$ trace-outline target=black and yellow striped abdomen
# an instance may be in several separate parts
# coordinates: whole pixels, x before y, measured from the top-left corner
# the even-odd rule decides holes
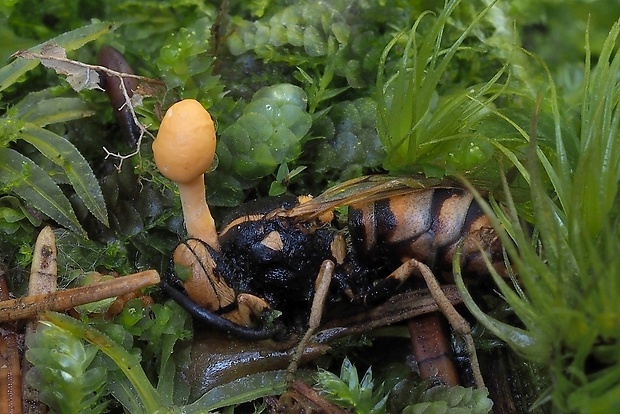
[[[462,245],[464,270],[472,273],[483,274],[488,273],[478,245],[492,262],[497,261],[501,255],[501,246],[497,236],[488,218],[483,212],[471,193],[463,189],[455,188],[431,188],[367,203],[359,203],[351,206],[349,210],[349,227],[353,247],[361,260],[371,261],[396,259],[401,262],[414,258],[427,264],[432,267],[450,267],[457,246]]]

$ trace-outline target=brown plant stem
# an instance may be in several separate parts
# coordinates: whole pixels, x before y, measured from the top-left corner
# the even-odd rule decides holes
[[[63,311],[81,305],[120,295],[135,290],[154,285],[160,283],[160,276],[156,270],[148,270],[140,273],[120,277],[93,285],[79,287],[50,293],[24,297],[0,302],[0,322],[32,318],[44,310]]]
[[[5,323],[0,326],[0,413],[15,414],[22,414],[22,373],[20,364],[19,341],[19,336],[17,333],[17,329],[13,324]],[[7,300],[9,297],[8,287],[2,271],[0,268],[0,300]]]

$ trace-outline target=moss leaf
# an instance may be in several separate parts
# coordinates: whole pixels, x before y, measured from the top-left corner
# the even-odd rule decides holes
[[[29,94],[11,109],[15,111],[12,118],[28,122],[41,127],[56,123],[65,122],[93,115],[94,111],[80,98],[60,97],[53,97],[50,88],[46,90],[35,92]]]
[[[63,169],[79,197],[82,199],[89,210],[97,219],[107,226],[108,224],[108,216],[104,198],[102,194],[101,189],[93,172],[88,163],[74,146],[68,141],[62,137],[48,130],[39,127],[27,125],[20,132],[20,138],[28,142],[34,146],[44,155]]]
[[[231,405],[249,401],[265,396],[281,394],[286,390],[285,371],[269,371],[250,375],[217,387],[211,390],[206,393],[194,403],[185,407],[183,412],[188,414],[210,412],[217,409]]]
[[[22,198],[31,206],[39,210],[60,224],[84,236],[86,234],[77,219],[71,205],[60,189],[53,181],[46,172],[32,161],[12,149],[0,148],[0,183],[4,186],[3,190],[13,192]]]

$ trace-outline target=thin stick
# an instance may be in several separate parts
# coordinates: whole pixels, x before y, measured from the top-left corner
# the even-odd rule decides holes
[[[51,293],[24,297],[0,302],[0,322],[22,319],[32,318],[41,312],[46,310],[63,311],[84,304],[98,301],[104,299],[121,295],[135,290],[154,285],[160,283],[160,276],[156,270],[148,270],[143,272],[117,278],[92,285],[79,287]]]
[[[3,324],[0,328],[0,412],[10,414],[22,414],[22,372],[20,364],[19,345],[17,330],[14,324]],[[8,287],[1,268],[0,268],[0,299],[9,299]]]
[[[291,386],[292,395],[302,406],[308,404],[313,408],[318,412],[326,414],[348,414],[350,411],[340,408],[328,401],[322,396],[317,391],[300,380],[295,380]]]
[[[294,380],[296,371],[305,349],[313,333],[319,327],[332,278],[334,269],[334,263],[330,260],[326,260],[322,263],[315,285],[315,292],[312,304],[309,322],[309,326],[305,334],[299,343],[287,369],[286,382],[290,385]]]
[[[454,329],[464,338],[470,359],[475,383],[478,388],[484,388],[485,384],[481,373],[476,351],[475,344],[471,332],[470,324],[459,314],[450,301],[445,295],[440,286],[435,276],[429,268],[424,264],[414,259],[410,259],[411,263],[418,269],[425,281],[430,292],[442,313],[448,320]]]

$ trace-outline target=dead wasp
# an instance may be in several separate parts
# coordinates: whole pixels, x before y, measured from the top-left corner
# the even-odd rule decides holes
[[[384,300],[393,294],[416,273],[420,273],[443,314],[452,315],[451,324],[461,327],[461,333],[467,330],[438,285],[433,272],[451,271],[452,258],[460,245],[463,270],[474,275],[487,273],[485,258],[498,267],[503,267],[503,256],[497,235],[472,195],[453,183],[381,176],[370,176],[347,181],[310,200],[277,198],[255,201],[235,210],[217,235],[211,225],[205,241],[191,238],[176,249],[170,270],[162,282],[163,289],[197,318],[215,327],[244,338],[252,339],[271,338],[288,328],[297,329],[310,319],[307,338],[318,325],[328,289],[332,286],[330,300],[345,298],[354,303],[370,305]],[[196,303],[191,290],[184,292],[174,266],[175,262],[189,267],[190,279],[201,274],[201,303]],[[349,207],[347,227],[343,231],[332,225],[330,217],[333,209]],[[264,324],[259,320],[270,309],[281,311],[282,315],[275,324]],[[192,135],[203,128],[186,129],[181,115],[181,125],[167,130],[176,134],[178,128]],[[202,181],[203,168],[194,179],[172,179],[181,185]],[[207,113],[211,126],[213,145],[215,136],[212,119]],[[469,344],[470,352],[475,355],[473,344]],[[125,127],[132,127],[132,122],[124,122]]]
[[[343,237],[328,223],[320,223],[316,220],[300,221],[281,215],[300,203],[293,195],[260,199],[244,204],[230,213],[218,235],[219,251],[201,240],[191,239],[179,244],[171,261],[171,270],[167,273],[169,277],[162,286],[168,294],[202,322],[245,339],[266,339],[284,332],[285,328],[299,330],[306,324],[310,309],[310,304],[314,295],[314,282],[323,261],[327,260],[342,263],[346,254],[346,247]],[[216,293],[216,297],[200,304],[191,298],[193,292],[181,293],[175,270],[175,263],[188,261],[179,259],[180,255],[193,257],[191,275],[203,271]],[[260,327],[262,318],[270,308],[282,313],[274,326]]]
[[[418,263],[437,274],[450,273],[455,252],[460,248],[463,272],[472,276],[488,274],[485,257],[498,268],[504,267],[502,248],[494,229],[472,194],[455,184],[437,180],[421,180],[409,177],[366,176],[345,182],[314,198],[302,202],[293,198],[267,198],[248,203],[233,212],[219,232],[220,252],[202,242],[184,243],[184,248],[191,250],[210,279],[227,285],[233,292],[211,309],[204,309],[183,293],[172,271],[163,287],[173,298],[200,320],[238,336],[251,339],[272,337],[283,330],[282,324],[269,327],[248,327],[268,309],[276,309],[282,313],[280,320],[287,328],[304,327],[311,311],[317,276],[327,272],[332,281],[330,300],[345,299],[354,303],[369,305],[383,301],[393,294],[415,273],[425,273]],[[339,207],[348,207],[348,222],[344,230],[337,229],[326,216]]]

